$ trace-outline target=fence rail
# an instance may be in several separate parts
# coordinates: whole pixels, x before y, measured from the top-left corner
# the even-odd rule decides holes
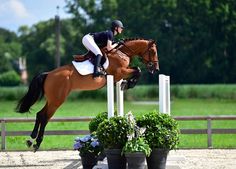
[[[212,126],[212,121],[215,120],[236,120],[236,115],[225,115],[223,116],[177,116],[173,118],[177,120],[178,121],[207,121],[207,124],[206,129],[180,129],[181,134],[207,134],[207,136],[208,148],[212,148],[212,134],[236,134],[236,129],[232,128],[223,128],[213,129]],[[6,137],[9,136],[25,136],[30,135],[31,131],[8,131],[6,128],[6,123],[26,123],[33,122],[36,120],[33,118],[27,118],[29,119],[21,118],[0,118],[1,126],[1,150],[6,150]],[[84,135],[89,133],[89,131],[87,130],[48,130],[50,131],[45,131],[45,135]],[[88,122],[94,117],[71,117],[67,118],[54,118],[49,121],[51,122]]]

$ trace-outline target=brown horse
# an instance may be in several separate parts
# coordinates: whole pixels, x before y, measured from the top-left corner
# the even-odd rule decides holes
[[[76,89],[83,90],[95,90],[104,87],[106,84],[106,76],[95,78],[93,78],[92,74],[82,76],[82,75],[78,73],[72,64],[70,64],[58,68],[49,72],[39,74],[33,78],[29,86],[28,92],[23,97],[19,102],[16,108],[16,112],[22,113],[29,112],[31,106],[38,100],[45,95],[46,100],[46,104],[37,114],[34,128],[31,135],[31,139],[26,142],[29,148],[33,143],[33,139],[36,139],[36,144],[33,145],[34,151],[37,151],[43,139],[45,128],[48,122],[60,105],[62,105],[68,95],[71,91]],[[151,40],[137,39],[127,39],[115,49],[107,53],[107,55],[110,64],[106,70],[107,74],[113,75],[116,82],[124,78],[123,89],[128,89],[134,87],[138,80],[140,76],[141,72],[139,68],[133,68],[129,67],[130,62],[134,56],[140,56],[143,62],[146,66],[149,72],[153,73],[157,70],[159,70],[159,65],[158,60],[157,49],[155,41]]]

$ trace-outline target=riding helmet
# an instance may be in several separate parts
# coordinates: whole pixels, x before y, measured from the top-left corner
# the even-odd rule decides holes
[[[113,22],[112,20],[111,27],[113,29],[116,27],[120,27],[124,29],[123,23],[119,20],[114,20]]]

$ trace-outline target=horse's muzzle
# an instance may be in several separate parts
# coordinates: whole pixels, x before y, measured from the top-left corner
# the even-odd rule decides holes
[[[159,71],[159,64],[158,63],[154,63],[150,62],[147,64],[147,68],[149,72],[149,73],[153,74],[158,71]]]

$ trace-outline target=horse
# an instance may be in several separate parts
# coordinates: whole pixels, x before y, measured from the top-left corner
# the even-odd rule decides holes
[[[106,78],[105,76],[93,78],[92,74],[84,75],[79,74],[76,70],[73,64],[69,64],[57,68],[49,72],[44,72],[37,75],[33,78],[29,85],[27,93],[20,99],[16,107],[16,112],[23,113],[30,112],[30,107],[34,104],[44,96],[46,100],[44,107],[36,114],[36,118],[34,127],[30,136],[31,138],[25,142],[30,148],[36,139],[36,142],[33,146],[34,153],[38,150],[43,139],[45,128],[47,124],[56,111],[63,103],[71,91],[76,90],[94,90],[102,88],[106,85]],[[135,86],[141,76],[141,72],[140,68],[136,67],[130,67],[129,65],[131,61],[134,57],[140,57],[143,64],[145,64],[148,71],[153,74],[155,71],[159,70],[159,63],[157,51],[157,46],[155,40],[147,40],[138,38],[140,39],[126,39],[116,48],[111,51],[107,52],[107,57],[109,61],[109,65],[105,72],[109,75],[114,75],[114,82],[124,79],[122,86],[122,90],[126,90]]]

